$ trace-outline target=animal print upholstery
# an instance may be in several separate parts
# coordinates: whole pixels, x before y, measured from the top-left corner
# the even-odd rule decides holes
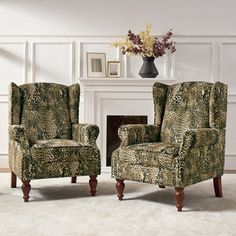
[[[168,186],[183,187],[203,181],[214,177],[223,175],[224,169],[225,141],[226,112],[227,106],[227,86],[220,82],[213,83],[201,82],[187,82],[171,85],[167,85],[156,82],[153,87],[154,112],[155,114],[154,125],[125,125],[120,127],[118,132],[121,140],[121,144],[119,148],[112,153],[112,177],[117,179],[130,180]]]
[[[9,89],[9,164],[12,171],[22,180],[27,180],[43,178],[60,177],[83,175],[96,175],[100,174],[100,153],[96,143],[99,132],[99,128],[95,125],[83,124],[78,124],[80,88],[78,84],[68,86],[50,83],[38,83],[26,84],[19,86],[11,82]]]

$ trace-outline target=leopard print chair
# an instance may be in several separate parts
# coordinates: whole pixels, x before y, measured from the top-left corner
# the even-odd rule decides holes
[[[86,175],[91,176],[89,182],[91,190],[91,195],[95,196],[97,181],[96,177],[100,172],[100,152],[96,144],[96,139],[99,133],[99,129],[96,125],[82,124],[78,124],[80,89],[79,84],[68,86],[52,83],[31,83],[18,86],[12,82],[9,87],[9,165],[12,172],[11,187],[16,188],[16,176],[23,181],[22,189],[24,201],[27,202],[29,198],[30,185],[30,181],[34,179],[39,179],[63,177],[72,177],[71,182],[75,184],[77,176]]]
[[[184,187],[206,180],[213,178],[215,193],[216,197],[222,197],[221,177],[224,172],[225,140],[226,115],[227,101],[227,86],[220,82],[213,83],[201,82],[187,82],[170,85],[161,84],[157,82],[153,87],[153,93],[155,117],[154,125],[124,125],[119,128],[118,134],[121,140],[120,147],[112,153],[112,177],[116,178],[117,182],[116,186],[119,200],[123,200],[123,193],[125,185],[124,180],[138,181],[152,184],[156,184],[160,187],[170,186],[175,188],[177,210],[181,211],[183,207],[184,191]]]

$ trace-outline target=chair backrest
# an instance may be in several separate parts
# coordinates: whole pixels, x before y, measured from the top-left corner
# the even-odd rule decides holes
[[[37,140],[46,139],[71,139],[72,135],[72,124],[78,123],[79,95],[79,85],[75,84],[71,86],[67,86],[53,83],[31,83],[18,86],[12,83],[11,85],[10,104],[10,124],[22,124],[26,129],[27,136],[31,145],[35,143]]]
[[[203,82],[186,82],[170,85],[164,85],[159,83],[155,83],[153,92],[155,112],[155,123],[161,127],[160,141],[181,143],[185,132],[190,129],[215,127],[216,128],[225,128],[226,122],[227,94],[227,86],[220,82],[213,83]],[[158,98],[158,91],[162,91],[160,98]]]

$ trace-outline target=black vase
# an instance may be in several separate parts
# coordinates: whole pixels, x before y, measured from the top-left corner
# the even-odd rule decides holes
[[[159,74],[154,63],[154,61],[155,57],[143,57],[143,64],[139,72],[139,75],[143,78],[154,78]]]

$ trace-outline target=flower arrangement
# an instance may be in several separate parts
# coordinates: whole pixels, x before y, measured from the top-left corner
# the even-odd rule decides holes
[[[128,55],[140,55],[144,57],[159,57],[163,56],[169,49],[173,54],[176,51],[175,44],[171,39],[172,34],[173,34],[171,30],[169,31],[164,35],[159,37],[153,36],[150,34],[151,30],[151,24],[146,24],[145,30],[140,32],[139,34],[134,34],[130,29],[128,32],[124,41],[116,41],[111,45],[116,47],[120,46],[121,48],[122,53]]]

